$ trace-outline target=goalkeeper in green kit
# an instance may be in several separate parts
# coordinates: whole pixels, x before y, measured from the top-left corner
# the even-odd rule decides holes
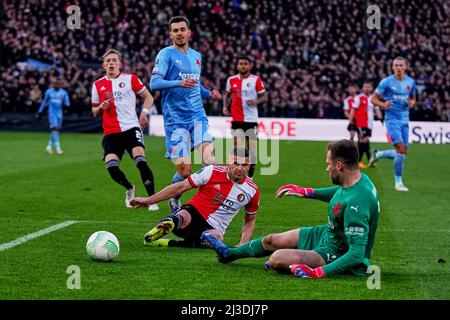
[[[376,188],[367,175],[359,171],[358,165],[359,157],[356,145],[350,139],[329,143],[326,157],[327,171],[336,186],[325,188],[305,188],[290,184],[283,186],[277,190],[276,197],[291,196],[321,200],[329,203],[328,208],[328,224],[310,227],[305,227],[281,233],[268,235],[248,242],[236,247],[228,247],[207,231],[202,234],[202,239],[208,242],[216,251],[220,262],[227,263],[242,258],[271,256],[264,266],[280,272],[291,272],[294,276],[304,278],[320,278],[345,273],[365,275],[374,243],[376,230],[380,211]]]

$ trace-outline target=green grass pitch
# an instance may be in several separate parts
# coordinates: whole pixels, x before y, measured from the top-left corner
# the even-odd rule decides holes
[[[143,235],[161,218],[168,214],[166,203],[160,203],[161,211],[151,213],[145,209],[133,210],[124,207],[124,190],[111,180],[102,162],[101,134],[61,134],[64,156],[49,155],[44,152],[48,137],[46,133],[0,132],[0,245],[67,220],[76,220],[75,224],[29,241],[10,249],[0,251],[0,299],[270,299],[450,299],[450,211],[450,147],[446,145],[411,145],[409,154],[406,160],[404,180],[411,192],[401,193],[393,190],[393,163],[388,160],[380,161],[375,169],[366,170],[378,189],[381,206],[381,215],[371,262],[381,268],[381,289],[368,290],[365,277],[340,276],[324,279],[300,279],[263,270],[265,258],[240,260],[227,265],[219,264],[212,250],[172,248],[148,248],[143,246]],[[330,186],[331,182],[325,171],[326,142],[296,142],[282,141],[280,145],[280,168],[278,174],[270,176],[257,175],[255,179],[261,190],[261,205],[253,238],[298,227],[326,223],[326,204],[317,201],[291,198],[276,200],[273,193],[281,184],[292,183],[313,187]],[[86,239],[97,230],[106,230],[114,233],[120,241],[121,251],[115,263],[101,263],[90,260],[85,251]],[[158,190],[170,183],[174,168],[169,160],[164,159],[164,139],[146,136],[147,157],[155,175]],[[225,236],[225,242],[234,246],[239,240],[243,217],[241,212],[236,216]],[[138,172],[131,160],[125,157],[121,165],[130,180],[137,185],[137,195],[144,195]],[[66,271],[73,264],[81,269],[81,289],[68,289],[66,283],[69,276]],[[388,144],[372,144],[385,149]],[[183,197],[184,202],[193,192]],[[447,263],[437,263],[441,258]]]

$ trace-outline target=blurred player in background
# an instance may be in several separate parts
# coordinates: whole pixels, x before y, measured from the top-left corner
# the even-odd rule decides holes
[[[326,159],[327,171],[332,181],[336,186],[325,188],[305,188],[290,184],[283,186],[277,190],[276,197],[291,196],[315,199],[328,202],[328,224],[310,227],[305,227],[277,234],[273,234],[253,240],[237,247],[228,247],[212,234],[207,232],[202,233],[202,238],[210,243],[216,251],[220,262],[227,263],[241,258],[271,256],[265,267],[274,269],[281,272],[291,271],[297,277],[323,278],[346,272],[365,276],[374,243],[379,216],[379,204],[377,196],[377,190],[367,175],[360,172],[358,166],[358,151],[356,145],[351,140],[341,140],[329,144]]]
[[[348,95],[344,100],[343,106],[343,110],[345,115],[349,120],[349,123],[347,129],[349,131],[350,135],[350,140],[354,141],[354,137],[358,134],[356,124],[354,119],[350,119],[350,112],[351,112],[356,94],[357,94],[358,88],[355,84],[351,84],[348,88],[349,97]]]
[[[92,111],[95,117],[103,116],[103,123],[104,137],[102,143],[104,151],[104,161],[111,178],[126,189],[125,205],[131,209],[130,201],[135,197],[135,186],[130,183],[124,173],[120,170],[119,165],[125,151],[132,157],[140,173],[142,181],[149,196],[155,193],[154,177],[145,157],[143,135],[141,129],[148,125],[148,113],[155,100],[145,86],[136,75],[121,73],[121,56],[120,52],[110,49],[102,57],[102,66],[107,74],[93,83],[92,90]],[[136,112],[136,93],[144,98],[143,107],[138,120]],[[158,205],[151,205],[148,210],[158,210]]]
[[[373,85],[369,82],[364,82],[362,92],[355,97],[350,113],[350,122],[355,122],[358,132],[358,140],[359,162],[359,168],[367,168],[367,166],[362,163],[362,159],[365,153],[369,161],[371,157],[370,150],[370,138],[372,134],[372,130],[374,117],[374,113],[376,113],[377,118],[381,120],[383,116],[378,106],[374,106],[370,101],[370,97],[373,91]]]
[[[173,184],[182,181],[191,174],[190,152],[198,147],[203,163],[207,165],[215,163],[213,138],[208,131],[208,120],[204,108],[202,99],[220,100],[222,95],[216,90],[211,91],[204,88],[200,81],[202,62],[201,54],[189,47],[189,40],[191,35],[188,18],[181,16],[176,16],[169,19],[169,35],[173,44],[159,51],[156,57],[150,83],[151,90],[162,90],[162,107],[166,140],[166,157],[173,160],[176,166],[176,172],[172,180]],[[180,197],[175,197],[169,200],[169,206],[173,214],[180,208]]]
[[[381,80],[373,95],[371,100],[373,104],[385,109],[385,123],[388,134],[395,149],[380,151],[374,150],[368,165],[374,165],[376,161],[382,158],[394,159],[395,190],[400,191],[408,191],[408,189],[403,183],[402,177],[403,173],[403,165],[407,152],[409,141],[409,108],[414,107],[416,100],[415,96],[416,92],[416,85],[414,79],[405,74],[407,66],[407,61],[402,57],[398,57],[393,60],[393,74]]]
[[[227,78],[226,89],[223,99],[223,114],[227,116],[232,115],[232,127],[234,138],[234,142],[235,146],[242,145],[244,140],[245,146],[250,152],[250,160],[251,166],[248,174],[250,178],[253,178],[256,162],[256,151],[258,128],[258,105],[267,101],[267,94],[263,83],[259,76],[251,74],[252,64],[250,57],[243,56],[238,58],[236,67],[239,74]],[[231,114],[228,106],[231,98]]]
[[[194,188],[199,188],[198,193],[174,214],[162,219],[158,225],[147,233],[144,238],[144,243],[151,246],[164,247],[205,247],[205,243],[200,238],[202,232],[206,230],[213,234],[219,239],[223,240],[224,234],[228,226],[242,207],[245,211],[240,244],[248,242],[252,236],[256,221],[256,216],[259,206],[259,193],[258,188],[250,178],[246,176],[250,166],[248,150],[241,148],[234,148],[230,154],[226,166],[211,165],[204,167],[183,181],[170,185],[151,197],[147,198],[136,198],[130,202],[136,208],[153,204],[174,197]],[[173,230],[175,235],[185,240],[179,240],[159,239]]]
[[[59,131],[61,130],[63,119],[63,108],[64,104],[68,109],[70,106],[70,101],[69,96],[66,90],[62,89],[64,81],[63,79],[56,79],[54,82],[53,87],[46,90],[44,98],[39,108],[37,114],[39,120],[44,109],[48,106],[48,119],[51,132],[49,141],[46,149],[47,153],[51,154],[53,153],[52,146],[56,148],[55,149],[57,154],[63,154],[63,150],[61,149],[59,135]]]

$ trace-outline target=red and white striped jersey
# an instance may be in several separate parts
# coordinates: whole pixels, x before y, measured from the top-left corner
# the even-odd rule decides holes
[[[231,111],[232,121],[247,122],[257,122],[258,118],[258,110],[256,105],[248,105],[246,101],[249,100],[256,100],[258,95],[265,92],[265,88],[263,83],[259,76],[251,74],[247,77],[242,79],[239,74],[227,78],[226,87],[226,91],[232,94]]]
[[[357,128],[367,128],[372,129],[374,116],[374,106],[371,101],[369,97],[362,93],[357,95],[354,100],[353,107],[355,110],[354,116],[356,123]]]
[[[353,107],[354,101],[354,97],[350,96],[347,96],[344,100],[343,106],[343,110],[346,111],[350,112]],[[355,123],[355,120],[352,122]]]
[[[227,166],[209,165],[188,177],[188,180],[194,188],[199,188],[198,193],[190,200],[186,203],[194,206],[210,225],[224,233],[230,223],[243,206],[246,214],[256,214],[259,208],[259,190],[255,183],[248,177],[239,183],[231,181],[227,173]]]
[[[136,93],[140,94],[147,88],[136,75],[121,73],[116,77],[111,79],[105,76],[95,81],[92,87],[92,92],[91,99],[92,106],[97,106],[102,102],[109,99],[114,98],[107,109],[103,110],[103,128],[105,136],[109,134],[122,132],[130,129],[134,127],[139,127],[139,121],[136,112]]]

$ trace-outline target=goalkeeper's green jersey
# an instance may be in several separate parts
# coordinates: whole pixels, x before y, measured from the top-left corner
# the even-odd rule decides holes
[[[369,261],[374,243],[380,210],[376,187],[366,174],[362,173],[359,181],[350,187],[344,188],[340,186],[325,188],[314,189],[314,198],[329,202],[328,211],[328,228],[323,240],[322,244],[335,250],[341,253],[340,257],[323,267],[324,273],[328,276],[347,271],[352,271],[356,273],[365,272],[366,267],[370,265]]]

